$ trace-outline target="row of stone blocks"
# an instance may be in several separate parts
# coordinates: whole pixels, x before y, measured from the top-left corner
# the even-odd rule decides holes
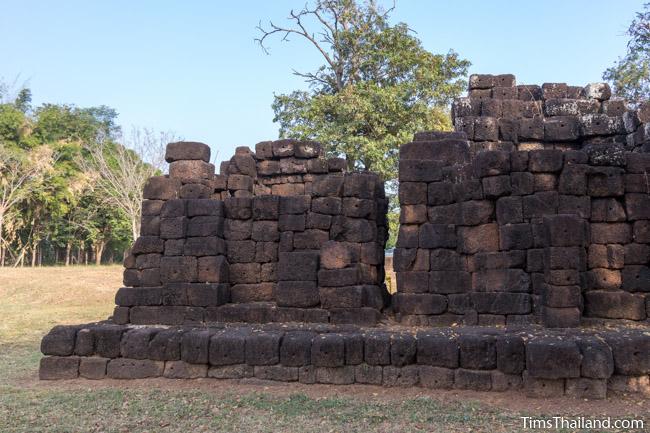
[[[40,376],[44,379],[60,379],[80,377],[100,379],[105,377],[127,379],[154,377],[185,378],[209,377],[218,378],[256,377],[261,379],[341,384],[362,383],[389,386],[415,386],[503,391],[524,387],[530,395],[543,396],[569,395],[582,398],[604,398],[608,389],[620,389],[623,384],[642,386],[648,393],[650,368],[650,337],[641,331],[626,330],[602,332],[550,333],[538,329],[500,330],[485,328],[450,328],[417,332],[330,326],[260,327],[241,326],[209,328],[182,328],[128,327],[105,324],[56,327],[43,339],[41,349],[46,356],[41,361]]]
[[[623,149],[646,152],[650,143],[650,102],[632,105],[621,99],[610,99],[611,91],[606,83],[592,83],[583,88],[562,83],[546,83],[542,86],[530,85],[515,86],[514,75],[493,76],[489,75],[474,75],[470,80],[468,97],[457,98],[452,105],[452,116],[456,130],[465,132],[471,142],[470,147],[474,153],[483,150],[529,150],[537,148],[580,149],[605,146],[615,148],[619,151]]]
[[[220,292],[201,298],[188,298],[191,302],[207,304],[221,302],[219,305],[163,305],[129,306],[119,305],[115,308],[112,318],[113,322],[119,324],[149,325],[153,324],[168,325],[194,325],[244,322],[242,323],[316,323],[349,324],[372,326],[382,320],[381,310],[387,301],[381,297],[386,291],[375,286],[340,287],[341,290],[323,290],[325,303],[321,306],[300,308],[278,306],[276,302],[257,302],[227,303],[227,298],[219,298]],[[130,301],[124,302],[123,291],[118,302],[131,303]],[[298,296],[300,291],[296,290]]]

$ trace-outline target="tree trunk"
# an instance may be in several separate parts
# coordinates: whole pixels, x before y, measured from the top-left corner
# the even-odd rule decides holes
[[[99,266],[100,264],[101,266],[101,260],[104,248],[106,243],[103,241],[101,241],[96,244],[94,249],[95,259],[95,264]]]
[[[70,260],[72,245],[70,241],[68,241],[66,245],[65,256],[65,266],[69,266],[70,264]]]
[[[89,259],[88,255],[88,251],[85,251],[84,249],[84,264],[87,265],[88,265],[88,261]]]
[[[0,267],[3,267],[5,262],[5,251],[4,244],[3,231],[4,215],[4,211],[0,213]]]
[[[137,239],[139,235],[139,226],[138,221],[136,217],[132,217],[131,219],[132,231],[132,243],[134,243]]]
[[[37,244],[33,244],[32,246],[31,261],[31,267],[35,267],[36,266],[37,252]]]

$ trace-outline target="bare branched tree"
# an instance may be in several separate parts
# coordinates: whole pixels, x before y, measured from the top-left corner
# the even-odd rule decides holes
[[[90,157],[81,162],[91,178],[93,187],[100,192],[107,203],[120,209],[130,219],[133,241],[138,237],[140,232],[141,204],[143,197],[143,188],[147,180],[151,177],[161,173],[164,162],[164,153],[166,144],[174,140],[174,134],[167,132],[156,133],[150,129],[133,128],[129,137],[120,139],[119,144],[109,139],[100,138],[97,142],[85,146]]]
[[[31,153],[23,155],[8,149],[0,143],[0,266],[4,265],[8,245],[5,241],[5,226],[13,208],[27,198],[38,187],[39,181],[42,177],[53,165],[56,157],[50,148],[46,146],[41,147]]]
[[[261,23],[256,28],[262,35],[254,40],[259,44],[264,52],[268,54],[268,50],[265,44],[266,39],[277,34],[281,36],[282,41],[288,41],[292,34],[303,39],[315,47],[322,56],[333,73],[328,73],[323,67],[315,73],[305,73],[294,70],[293,74],[305,78],[309,83],[324,85],[336,92],[341,90],[348,84],[357,81],[360,77],[364,53],[359,50],[362,45],[357,39],[361,31],[369,31],[386,19],[395,8],[395,4],[385,10],[378,6],[374,0],[368,1],[364,8],[357,7],[354,0],[319,0],[312,6],[306,5],[298,12],[291,10],[288,19],[293,22],[293,26],[281,26],[269,21],[268,28],[264,28]],[[308,29],[315,23],[319,28],[318,33]]]

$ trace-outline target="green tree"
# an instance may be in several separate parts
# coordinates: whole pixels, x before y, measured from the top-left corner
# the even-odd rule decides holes
[[[635,102],[650,98],[650,3],[645,3],[643,12],[638,12],[626,32],[630,39],[627,45],[627,53],[623,58],[619,58],[615,65],[607,69],[603,74],[603,79],[610,82],[616,95]]]
[[[268,29],[258,25],[262,35],[256,40],[266,52],[265,40],[274,35],[280,35],[284,41],[295,35],[310,44],[320,53],[324,62],[317,70],[310,72],[293,72],[307,81],[309,88],[275,96],[273,106],[281,137],[318,140],[323,143],[328,154],[344,156],[350,169],[371,170],[381,173],[386,180],[395,179],[397,174],[397,157],[399,145],[409,141],[416,131],[434,129],[447,130],[451,128],[448,106],[452,99],[460,94],[466,87],[465,77],[470,63],[451,51],[446,54],[434,54],[427,51],[405,23],[389,24],[389,16],[393,8],[385,10],[371,0],[362,4],[355,0],[317,0],[313,6],[308,5],[298,12],[290,11],[290,26],[279,26],[270,21]]]
[[[98,264],[104,258],[119,257],[132,239],[134,216],[125,214],[123,209],[115,205],[114,195],[109,194],[104,186],[122,173],[126,178],[140,180],[145,169],[151,174],[151,165],[143,162],[142,157],[160,153],[160,143],[143,140],[135,145],[127,141],[121,145],[121,131],[116,124],[117,112],[106,106],[84,108],[61,104],[45,104],[32,108],[30,89],[23,87],[16,91],[16,85],[7,85],[0,81],[0,266],[7,264],[19,265],[63,262],[69,265],[73,260],[76,247],[78,263],[90,254]],[[87,170],[95,160],[91,149],[99,147],[103,148],[105,161],[110,161],[112,173],[98,173],[95,169]],[[130,185],[141,193],[142,185]],[[115,184],[116,190],[121,191],[121,185]],[[137,218],[139,224],[139,204],[138,200]]]

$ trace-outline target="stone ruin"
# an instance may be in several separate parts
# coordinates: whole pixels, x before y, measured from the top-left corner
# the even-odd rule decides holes
[[[531,397],[566,395],[579,398],[605,398],[609,391],[650,393],[650,157],[650,104],[633,107],[611,97],[607,84],[573,87],[557,82],[540,86],[516,85],[513,75],[472,75],[468,96],[456,100],[451,109],[456,132],[422,132],[400,148],[399,175],[400,230],[393,260],[397,291],[392,295],[386,290],[384,263],[388,203],[381,178],[370,172],[349,172],[342,158],[326,158],[319,143],[290,140],[257,143],[254,152],[243,146],[215,173],[207,144],[187,142],[171,143],[167,149],[169,175],[151,178],[144,190],[141,233],[125,262],[124,287],[117,291],[114,315],[105,322],[55,327],[42,339],[41,379],[172,378],[256,379],[307,383],[364,384],[505,391],[523,390]]]
[[[255,154],[248,148],[238,148],[231,160],[222,164],[219,176],[209,161],[210,149],[206,144],[181,142],[168,145],[166,158],[169,163],[169,175],[152,178],[144,190],[142,235],[135,243],[125,264],[124,287],[117,292],[115,317],[119,323],[175,325],[210,322],[296,322],[376,324],[389,297],[384,284],[383,262],[387,229],[386,218],[387,204],[383,184],[375,173],[345,173],[345,160],[338,158],[324,159],[319,143],[282,140],[257,144]]]

